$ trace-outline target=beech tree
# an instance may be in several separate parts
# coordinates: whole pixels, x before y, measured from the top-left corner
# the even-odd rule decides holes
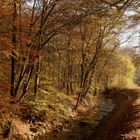
[[[104,63],[101,63],[102,54],[106,49],[108,51],[112,44],[115,46],[122,28],[126,22],[125,20],[124,13],[127,8],[138,4],[138,2],[133,0],[99,0],[101,1],[93,0],[19,0],[3,0],[0,4],[0,24],[2,25],[0,28],[0,37],[1,35],[0,44],[0,52],[5,62],[6,61],[7,67],[10,67],[10,71],[7,72],[7,77],[10,77],[10,82],[7,80],[8,87],[10,87],[10,95],[15,102],[19,102],[27,92],[33,93],[36,97],[39,84],[39,76],[41,80],[46,76],[53,81],[53,86],[65,92],[70,95],[78,95],[77,100],[76,109],[80,101],[86,96],[86,95],[90,89],[94,78],[97,82],[103,79],[99,76],[104,74],[104,68],[107,64],[109,57],[108,55],[103,55]],[[99,63],[101,64],[100,75],[98,75],[96,69]],[[80,89],[77,94],[76,89]],[[46,72],[47,69],[50,72]]]

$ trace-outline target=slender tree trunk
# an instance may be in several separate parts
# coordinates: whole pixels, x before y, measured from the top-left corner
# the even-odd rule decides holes
[[[82,60],[81,65],[81,78],[80,85],[81,89],[83,85],[84,73],[85,68],[84,70],[85,64],[85,56],[84,47],[84,43],[82,43],[82,49],[81,56]]]
[[[24,97],[28,90],[29,84],[32,76],[33,70],[33,66],[31,66],[31,69],[29,71],[29,75],[27,80],[23,85],[23,91],[21,95],[17,101],[17,103]]]
[[[67,94],[71,93],[70,92],[70,85],[69,87],[70,81],[70,44],[71,46],[70,36],[68,36],[68,44],[66,52],[67,50],[67,80],[66,78],[67,83],[66,88],[67,86]]]
[[[11,96],[15,96],[14,89],[15,75],[15,62],[16,62],[14,57],[12,57],[11,60],[11,83],[10,94]]]
[[[68,38],[68,42],[67,53],[67,65],[68,63],[67,68],[67,94],[70,94],[68,93],[73,94],[73,81],[72,83],[73,79],[73,71],[72,73],[73,69],[72,71],[73,67],[72,53],[71,42],[71,37],[69,34]]]
[[[35,77],[34,88],[34,94],[36,97],[38,88],[39,80],[39,64],[40,66],[39,60],[39,56],[38,54],[36,67],[35,73]]]
[[[77,110],[79,104],[81,100],[81,95],[82,91],[79,91],[77,101],[74,109]]]
[[[24,66],[22,66],[21,69],[19,77],[17,84],[15,88],[15,95],[16,95],[20,86],[23,79],[23,75],[21,74],[23,74]]]
[[[12,39],[13,49],[17,48],[16,47],[17,39],[16,41],[16,36],[17,28],[15,24],[15,23],[17,16],[17,9],[16,2],[17,1],[13,0],[13,25],[12,29],[13,27],[12,32]],[[15,72],[16,60],[14,56],[14,52],[12,50],[11,64],[11,81],[10,94],[12,97],[16,96],[14,91],[15,77]]]
[[[70,91],[72,95],[74,91],[73,88],[73,63],[72,54],[72,50],[70,50],[70,84],[69,82],[70,86]]]
[[[61,83],[60,76],[60,72],[61,60],[61,55],[58,49],[58,68],[57,66],[58,71],[57,75],[58,85],[57,85],[60,90],[61,88]]]
[[[110,76],[106,76],[105,87],[106,91],[108,89],[109,77]]]

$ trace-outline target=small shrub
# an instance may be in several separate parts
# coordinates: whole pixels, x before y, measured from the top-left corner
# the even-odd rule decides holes
[[[7,138],[9,135],[11,127],[11,121],[4,119],[0,119],[0,126],[2,133],[3,138]]]
[[[28,105],[28,108],[26,105],[26,107],[21,109],[20,114],[21,118],[28,121],[32,122],[39,121],[44,121],[44,120],[46,117],[46,111],[34,105],[30,105],[32,104]]]

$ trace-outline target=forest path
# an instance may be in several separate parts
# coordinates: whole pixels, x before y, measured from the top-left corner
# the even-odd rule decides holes
[[[140,97],[139,92],[140,94],[140,88],[136,88],[138,89],[127,89],[112,91],[108,93],[110,94],[104,95],[108,97],[106,98],[111,98],[114,102],[115,103],[115,107],[113,111],[108,115],[103,118],[97,128],[93,127],[93,119],[88,120],[88,121],[83,118],[82,118],[78,120],[69,120],[71,121],[65,123],[66,126],[59,126],[61,127],[48,134],[43,138],[43,137],[39,140],[120,140],[124,140],[127,135],[125,135],[126,133],[129,129],[130,126],[132,131],[132,132],[136,129],[130,125],[135,124],[135,120],[137,123],[137,125],[135,125],[136,128],[140,127],[140,123],[138,123],[138,120],[140,116],[140,113],[137,112],[140,111]],[[134,134],[137,137],[140,132],[137,128]],[[93,110],[89,110],[89,112],[87,112],[87,115],[91,115],[93,114]],[[132,124],[129,124],[129,120],[130,120],[133,119]],[[64,129],[61,131],[57,130],[59,129]],[[140,140],[140,139],[133,139],[136,140]],[[126,126],[127,123],[127,128]]]
[[[135,89],[137,93],[135,100],[134,100],[129,108],[127,115],[126,115],[124,120],[122,124],[118,127],[117,126],[116,130],[112,136],[112,137],[109,138],[112,140],[140,140],[140,88],[136,88],[138,89]]]
[[[128,116],[128,114],[133,103],[136,99],[139,99],[138,92],[139,94],[140,90],[139,88],[127,88],[129,89],[125,89],[118,91],[112,91],[111,95],[112,95],[112,99],[114,100],[116,100],[116,104],[115,108],[108,119],[105,119],[103,125],[99,128],[98,132],[94,135],[93,134],[92,140],[124,140],[124,137],[122,137],[121,132],[121,126],[122,128],[125,121],[126,123],[126,116]],[[120,95],[119,99],[122,99],[121,95],[124,95],[122,96],[127,97],[123,100],[119,100],[113,99],[114,98],[115,98],[119,95]]]

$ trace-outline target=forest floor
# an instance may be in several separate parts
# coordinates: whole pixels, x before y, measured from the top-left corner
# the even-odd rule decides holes
[[[105,99],[102,95],[94,96],[91,94],[87,94],[86,98],[82,101],[77,110],[74,110],[75,104],[76,104],[77,96],[70,96],[51,87],[45,88],[40,89],[38,96],[35,98],[28,96],[23,99],[23,101],[17,104],[10,104],[10,98],[4,94],[0,96],[0,140],[6,139],[15,140],[33,140],[35,139],[46,140],[48,136],[50,140],[53,138],[56,139],[56,135],[63,131],[69,138],[74,137],[69,132],[68,126],[71,130],[71,125],[75,127],[81,125],[87,124],[90,119],[92,128],[94,128],[98,126],[103,117],[110,113],[114,109],[114,104],[111,99]],[[64,135],[64,140],[66,140],[66,138]]]
[[[120,89],[115,89],[107,91],[103,96],[105,98],[99,97],[95,100],[89,96],[83,103],[76,112],[72,110],[75,99],[75,97],[68,98],[65,94],[61,93],[56,93],[52,90],[47,91],[45,97],[43,93],[39,98],[35,104],[33,104],[34,109],[27,106],[27,104],[23,105],[12,105],[8,104],[6,99],[1,101],[0,104],[1,111],[0,112],[0,125],[7,129],[8,125],[11,130],[10,130],[11,140],[26,140],[27,138],[30,140],[140,140],[140,88],[136,88]],[[41,122],[41,120],[34,120],[33,115],[38,119],[44,119],[44,113],[47,113],[47,117],[45,122]],[[5,135],[7,136],[7,132],[4,128]],[[12,111],[15,110],[16,114]],[[3,140],[5,136],[3,134]]]
[[[113,91],[106,95],[107,98],[113,99],[114,103],[115,103],[115,107],[112,112],[103,118],[98,126],[95,129],[92,125],[92,118],[88,119],[88,122],[86,118],[93,113],[93,110],[89,110],[85,115],[86,116],[78,120],[74,120],[68,123],[71,124],[65,128],[65,130],[59,132],[56,130],[47,135],[44,140],[140,140],[140,120],[139,122],[140,116],[140,94],[139,96],[140,89],[138,88],[132,89],[128,88],[130,89],[125,89],[118,91]]]

